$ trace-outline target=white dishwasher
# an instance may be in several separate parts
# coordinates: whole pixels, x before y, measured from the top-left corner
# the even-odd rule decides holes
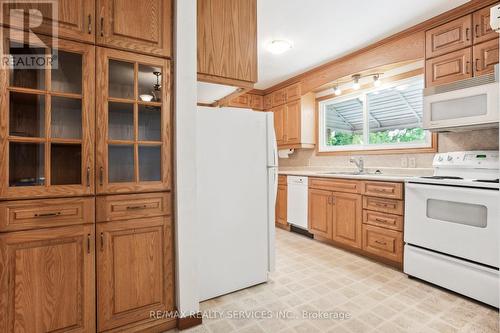
[[[308,230],[308,178],[301,176],[287,176],[287,220],[291,225],[295,226],[304,230]]]

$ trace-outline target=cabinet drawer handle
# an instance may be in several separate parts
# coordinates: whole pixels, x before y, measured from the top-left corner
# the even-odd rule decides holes
[[[87,236],[87,253],[90,254],[91,240],[91,236],[89,233]]]
[[[100,36],[103,37],[104,35],[104,19],[102,16],[100,19]]]
[[[469,41],[470,39],[470,35],[469,37],[470,33],[470,28],[466,28],[466,40]]]
[[[104,234],[102,233],[100,233],[100,248],[102,252],[104,249]]]
[[[470,65],[470,61],[467,61],[465,64],[465,73],[468,74],[470,73],[469,67]]]
[[[91,34],[92,32],[92,21],[90,13],[88,16],[88,34]]]
[[[382,245],[387,245],[387,243],[383,241],[375,240],[375,243]]]
[[[475,27],[475,37],[477,38],[481,37],[479,35],[479,26],[480,28],[479,24],[476,24]]]
[[[103,167],[100,167],[99,176],[99,180],[100,186],[103,186]]]
[[[47,217],[52,217],[61,215],[61,212],[53,212],[49,213],[37,213],[33,216],[38,217],[42,217],[40,218]]]
[[[86,181],[87,187],[90,187],[90,167],[87,168],[86,177]]]
[[[389,221],[385,219],[377,218],[375,218],[375,221],[383,223],[388,223]]]
[[[134,206],[127,206],[126,208],[127,210],[131,210],[146,209],[147,207],[147,205],[138,205]]]
[[[385,193],[389,192],[392,193],[393,191],[394,190],[390,189],[376,188],[372,189],[376,192],[380,192]]]
[[[479,62],[480,60],[481,59],[477,58],[475,60],[475,71],[479,71],[480,70],[479,66]]]

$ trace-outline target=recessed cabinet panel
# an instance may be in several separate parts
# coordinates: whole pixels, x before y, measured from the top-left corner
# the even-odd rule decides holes
[[[24,186],[39,186],[45,184],[45,144],[33,143],[27,143],[11,142],[9,145],[9,186],[13,187]]]
[[[134,173],[134,146],[130,145],[110,145],[108,154],[109,156],[108,164],[109,168],[109,182],[113,183],[128,182],[133,182],[135,178]]]
[[[39,138],[45,136],[45,96],[43,95],[28,94],[24,93],[10,92],[9,125],[10,129],[8,133],[12,136],[29,137],[35,137]]]
[[[82,104],[80,99],[76,99],[53,96],[51,99],[51,138],[76,139],[82,139]]]
[[[499,42],[498,38],[473,46],[474,64],[474,76],[478,76],[483,75],[494,72],[495,65],[499,63]]]

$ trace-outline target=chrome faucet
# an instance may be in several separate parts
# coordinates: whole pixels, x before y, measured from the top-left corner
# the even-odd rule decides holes
[[[354,163],[356,166],[358,170],[358,173],[364,173],[364,160],[361,158],[359,158],[359,160],[354,159],[356,158],[351,157],[350,159],[350,163]]]

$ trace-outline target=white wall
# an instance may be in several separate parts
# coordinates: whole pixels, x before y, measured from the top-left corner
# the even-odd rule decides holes
[[[175,153],[176,223],[175,227],[176,235],[176,301],[178,310],[185,316],[199,312],[198,280],[197,247],[196,185],[196,141],[197,75],[196,8],[197,0],[176,0],[175,17],[176,27],[174,36],[175,44],[175,55],[174,59],[175,69],[175,95],[174,99],[175,107]]]

